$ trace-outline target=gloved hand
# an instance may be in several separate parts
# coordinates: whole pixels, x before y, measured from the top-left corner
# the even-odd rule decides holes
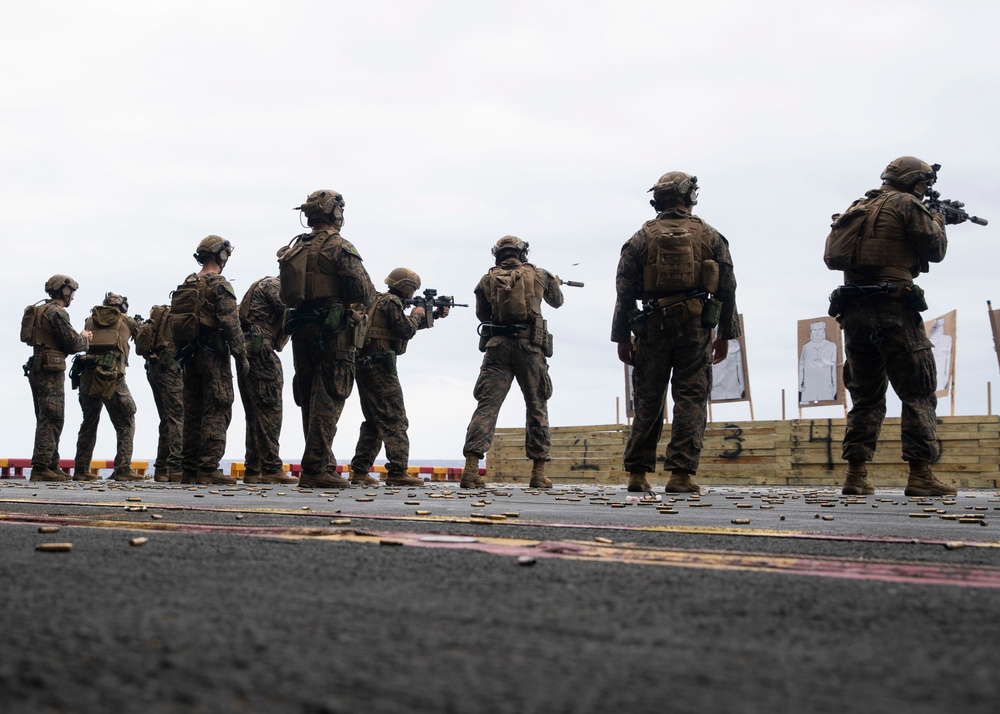
[[[249,374],[250,368],[249,362],[245,353],[240,355],[235,355],[237,372],[240,377],[245,377]]]
[[[962,223],[966,221],[968,217],[963,209],[965,204],[960,201],[947,199],[941,201],[942,207],[956,209],[951,211],[946,210],[944,214],[946,224],[953,225]]]

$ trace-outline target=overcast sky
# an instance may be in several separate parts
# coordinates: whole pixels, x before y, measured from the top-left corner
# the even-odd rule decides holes
[[[359,249],[376,286],[398,265],[416,269],[428,286],[468,304],[497,238],[512,233],[531,243],[531,261],[566,279],[585,281],[585,289],[565,288],[566,304],[545,313],[554,339],[552,425],[609,424],[624,418],[624,372],[609,337],[619,247],[653,214],[646,191],[664,171],[682,170],[699,176],[699,214],[729,239],[737,276],[756,419],[780,419],[785,389],[788,418],[796,417],[797,321],[825,315],[828,295],[842,277],[825,269],[821,255],[831,216],[876,185],[889,160],[908,153],[942,165],[938,189],[994,223],[951,227],[948,258],[920,279],[930,305],[927,319],[957,309],[957,414],[986,414],[986,385],[999,375],[986,311],[1000,258],[998,176],[999,8],[990,4],[917,0],[870,2],[545,2],[222,2],[9,2],[0,28],[2,193],[0,219],[7,269],[0,308],[8,333],[0,377],[0,457],[30,457],[33,437],[32,400],[20,368],[31,352],[15,337],[23,306],[44,297],[43,284],[52,273],[68,273],[82,285],[69,312],[77,328],[108,290],[129,296],[131,311],[145,315],[196,267],[191,252],[206,233],[222,234],[237,246],[225,273],[241,296],[253,279],[276,273],[275,251],[301,231],[296,207],[313,189],[336,188],[347,199],[345,234]],[[471,307],[419,334],[398,364],[410,421],[412,460],[459,459],[481,358]],[[140,358],[133,357],[127,378],[138,405],[135,458],[155,455],[157,417]],[[282,458],[298,462],[302,449],[300,413],[291,400],[291,351],[288,347]],[[341,463],[350,461],[361,418],[357,398],[351,396],[333,450]],[[80,417],[77,395],[67,388],[67,416],[60,455],[72,459]],[[500,416],[500,426],[524,426],[524,402],[515,386]],[[238,398],[226,458],[243,459],[244,423]],[[95,457],[114,458],[114,432],[104,414]],[[746,403],[716,405],[715,420],[748,420]],[[805,409],[805,417],[843,416],[841,407]]]

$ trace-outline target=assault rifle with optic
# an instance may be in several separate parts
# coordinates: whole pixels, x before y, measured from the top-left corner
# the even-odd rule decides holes
[[[957,224],[967,221],[984,226],[988,225],[988,220],[977,216],[971,216],[965,211],[963,202],[946,199],[942,200],[938,191],[928,190],[924,200],[925,204],[931,212],[940,214],[944,216],[946,224]]]
[[[437,295],[438,290],[428,288],[423,291],[423,295],[415,295],[409,298],[403,299],[404,306],[422,307],[425,312],[425,321],[428,328],[433,326],[435,317],[441,317],[443,308],[462,307],[469,307],[469,304],[460,304],[456,303],[453,296]]]

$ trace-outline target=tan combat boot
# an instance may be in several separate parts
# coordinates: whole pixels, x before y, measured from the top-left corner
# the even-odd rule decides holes
[[[679,470],[673,470],[663,492],[668,493],[700,493],[700,486],[692,480],[691,475]]]
[[[529,485],[530,488],[548,489],[552,487],[552,481],[544,475],[546,461],[543,459],[534,459],[533,463]]]
[[[388,474],[386,480],[386,486],[422,486],[424,483],[423,479],[416,475],[405,473],[400,474]]]
[[[867,469],[864,461],[856,460],[849,460],[844,483],[842,489],[842,495],[871,495],[875,493],[874,487],[867,478]]]
[[[460,487],[464,489],[485,488],[485,481],[479,474],[479,458],[475,455],[466,455],[466,463],[461,478]]]
[[[62,472],[58,472],[45,467],[37,468],[32,467],[29,479],[31,481],[39,481],[56,482],[68,480],[68,477],[63,476]]]
[[[908,481],[903,494],[910,497],[939,496],[952,495],[957,494],[957,489],[940,481],[933,476],[929,461],[925,460],[915,461],[909,461],[909,472]]]
[[[127,482],[140,482],[145,480],[145,476],[137,473],[133,470],[129,470],[128,472],[116,473],[111,478],[116,481]]]
[[[351,484],[348,480],[341,477],[335,473],[309,474],[303,472],[299,480],[299,487],[304,488],[349,488]]]
[[[366,472],[354,471],[352,469],[350,481],[351,485],[374,488],[379,486],[379,481]]]
[[[630,492],[652,492],[652,487],[648,480],[645,472],[630,472],[629,477],[629,481],[627,489]]]
[[[261,483],[261,474],[257,473],[247,473],[245,471],[242,479],[244,484],[252,485]]]
[[[289,474],[282,470],[258,476],[256,483],[265,484],[275,484],[284,485],[299,484],[299,479]],[[245,479],[243,483],[248,483]]]
[[[157,471],[154,475],[154,482],[161,483],[166,483],[170,481],[170,474],[164,471]]]
[[[195,483],[201,485],[236,485],[236,479],[225,475],[220,469],[213,472],[202,472],[198,473],[196,478]]]
[[[77,481],[93,481],[100,480],[100,476],[88,470],[78,470],[74,469],[72,480]]]

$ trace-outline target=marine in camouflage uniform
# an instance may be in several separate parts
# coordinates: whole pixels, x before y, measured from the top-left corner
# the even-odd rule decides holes
[[[270,276],[253,283],[240,302],[239,314],[247,349],[250,371],[237,379],[246,419],[245,483],[298,484],[298,479],[286,474],[279,453],[279,443],[283,417],[282,396],[284,382],[282,364],[277,354],[288,340],[282,329],[285,306],[281,299],[279,278]]]
[[[278,252],[282,298],[289,309],[286,328],[291,334],[294,367],[293,394],[296,404],[301,407],[305,441],[300,487],[348,488],[351,482],[338,476],[332,446],[344,404],[353,389],[355,370],[354,330],[349,315],[353,304],[365,310],[375,297],[375,289],[356,248],[338,233],[343,224],[344,197],[336,191],[322,190],[312,193],[300,207],[312,231],[296,237]]]
[[[616,278],[617,297],[610,340],[618,344],[619,359],[633,367],[632,382],[635,415],[624,453],[624,469],[629,472],[629,491],[651,491],[646,474],[656,470],[657,449],[663,428],[666,391],[669,383],[674,404],[671,432],[663,468],[671,474],[665,488],[667,493],[699,492],[699,487],[691,477],[697,472],[707,419],[707,405],[712,385],[712,365],[726,358],[729,341],[740,336],[735,299],[736,282],[727,241],[715,229],[690,212],[697,201],[697,178],[681,172],[670,172],[662,176],[651,190],[657,218],[648,222],[622,247]],[[711,326],[705,326],[702,313],[718,310],[718,334],[713,342]],[[639,300],[646,307],[642,316],[635,314]],[[633,328],[629,317],[639,317]]]
[[[526,402],[525,454],[533,463],[529,487],[548,488],[552,482],[544,474],[545,464],[550,458],[551,440],[546,403],[553,393],[544,348],[537,338],[543,331],[535,329],[535,320],[541,321],[541,301],[558,309],[564,302],[559,279],[546,271],[527,262],[528,244],[513,236],[504,236],[492,247],[497,267],[507,271],[526,267],[533,274],[531,317],[527,329],[518,329],[499,317],[500,306],[492,303],[493,282],[492,271],[483,276],[475,289],[477,318],[484,324],[485,354],[473,394],[478,403],[468,426],[463,452],[467,460],[460,484],[462,488],[473,488],[485,485],[478,471],[478,464],[490,447],[494,436],[498,414],[514,380],[518,383]]]
[[[369,323],[366,343],[358,355],[356,378],[359,396],[364,417],[351,466],[351,482],[356,485],[375,486],[378,482],[368,474],[384,442],[386,457],[386,486],[410,486],[423,484],[421,477],[407,475],[409,449],[408,424],[403,395],[396,368],[396,358],[404,353],[408,342],[419,330],[429,326],[423,307],[414,307],[409,316],[405,314],[403,300],[411,297],[420,286],[420,276],[405,268],[397,268],[384,280],[391,289],[386,293],[379,293],[369,308]],[[446,307],[435,310],[434,317],[446,317],[449,311]]]
[[[33,354],[28,363],[28,378],[32,394],[36,424],[30,479],[37,481],[66,481],[71,476],[59,468],[60,459],[58,449],[65,418],[65,359],[68,355],[86,350],[89,345],[90,332],[77,333],[72,326],[66,309],[72,301],[79,286],[75,280],[64,275],[53,275],[44,286],[51,299],[34,308],[34,319],[28,339],[33,348]]]
[[[114,330],[119,337],[115,346],[99,353],[92,343],[86,355],[76,358],[83,361],[83,369],[79,379],[79,400],[82,412],[82,421],[79,429],[74,464],[74,480],[88,481],[97,480],[99,476],[91,471],[91,467],[102,408],[106,409],[116,432],[116,450],[113,479],[119,481],[143,481],[145,477],[135,472],[131,466],[134,442],[136,405],[125,380],[125,371],[128,364],[129,349],[128,340],[133,339],[139,326],[136,320],[127,315],[128,305],[127,298],[108,292],[101,307],[119,312]],[[85,328],[92,331],[96,331],[95,316],[86,319]],[[114,372],[116,376],[109,380],[101,377],[99,372]]]
[[[182,477],[182,468],[181,461],[183,438],[184,404],[183,399],[183,370],[174,345],[170,342],[145,357],[145,365],[147,381],[151,388],[158,416],[158,441],[156,458],[154,464],[154,480],[158,482],[180,482]]]
[[[929,269],[929,263],[943,261],[947,248],[944,216],[930,211],[920,199],[936,180],[936,169],[914,157],[901,157],[890,163],[882,174],[883,187],[868,192],[862,201],[879,201],[871,235],[860,240],[855,267],[844,272],[844,283],[868,295],[843,299],[838,317],[844,333],[846,359],[843,376],[852,400],[842,446],[842,457],[849,462],[842,493],[858,495],[875,493],[867,474],[866,462],[872,460],[886,410],[885,396],[889,382],[902,402],[901,421],[902,458],[909,463],[908,496],[949,495],[957,490],[934,478],[929,464],[938,454],[936,427],[936,367],[931,343],[926,334],[919,311],[927,306],[912,280]]]
[[[236,359],[239,371],[244,374],[249,370],[244,339],[237,312],[237,299],[232,285],[220,274],[233,251],[232,243],[212,234],[200,242],[194,257],[203,265],[201,272],[187,276],[185,284],[205,281],[204,323],[214,323],[217,327],[202,326],[198,339],[188,344],[177,344],[182,359],[184,388],[184,407],[182,461],[182,483],[233,484],[236,480],[222,473],[219,466],[225,452],[227,432],[231,420],[234,394],[230,355]],[[171,314],[171,324],[176,326],[178,315],[175,307]]]

